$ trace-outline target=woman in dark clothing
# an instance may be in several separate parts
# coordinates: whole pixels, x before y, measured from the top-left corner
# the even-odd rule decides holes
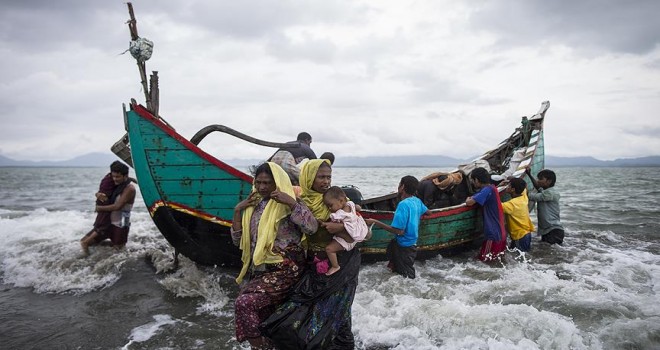
[[[355,344],[351,328],[351,309],[358,281],[359,266],[361,262],[359,248],[338,253],[339,262],[342,268],[330,276],[325,275],[328,266],[324,248],[332,238],[333,234],[344,229],[342,224],[328,222],[330,212],[323,202],[323,194],[331,185],[331,168],[328,160],[309,160],[301,170],[300,182],[302,189],[302,200],[310,209],[321,224],[317,232],[307,235],[308,252],[307,257],[308,267],[305,271],[301,280],[294,289],[291,297],[273,314],[260,327],[265,335],[269,337],[279,349],[353,349]]]
[[[292,287],[299,281],[305,266],[305,253],[301,243],[303,234],[317,231],[318,223],[308,208],[294,199],[293,189],[288,176],[284,170],[276,164],[269,162],[258,167],[255,174],[253,190],[247,199],[236,204],[231,232],[234,243],[241,248],[243,267],[237,279],[237,283],[241,284],[239,294],[235,302],[235,315],[236,337],[239,342],[248,341],[253,349],[270,349],[269,341],[263,337],[258,327],[288,296]],[[248,281],[242,284],[243,277],[247,277]]]

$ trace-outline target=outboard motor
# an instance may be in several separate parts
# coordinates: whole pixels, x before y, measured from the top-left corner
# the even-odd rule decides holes
[[[358,188],[352,185],[347,185],[345,186],[341,186],[341,189],[345,192],[349,199],[357,205],[362,205],[363,197],[361,193]]]

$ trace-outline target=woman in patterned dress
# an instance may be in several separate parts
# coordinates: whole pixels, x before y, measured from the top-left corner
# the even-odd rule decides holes
[[[319,229],[311,234],[306,232],[307,256],[307,267],[302,278],[294,288],[291,297],[270,316],[261,326],[263,333],[270,338],[279,349],[354,349],[355,343],[351,328],[351,310],[358,281],[359,268],[361,261],[359,249],[341,252],[337,254],[342,269],[329,276],[325,275],[328,264],[325,254],[325,247],[336,233],[344,229],[343,224],[328,222],[330,211],[323,203],[323,193],[331,187],[331,168],[329,160],[317,159],[306,162],[301,171],[300,182],[302,189],[302,200],[320,222]]]
[[[248,198],[238,203],[235,208],[231,233],[234,243],[241,248],[243,266],[237,280],[241,287],[235,303],[235,325],[237,342],[248,341],[253,349],[267,349],[271,347],[267,338],[263,337],[258,327],[287,297],[291,289],[299,280],[305,268],[305,252],[301,244],[303,234],[317,232],[319,223],[313,216],[311,211],[303,204],[296,201],[291,183],[285,171],[275,163],[267,162],[256,168],[252,191]]]

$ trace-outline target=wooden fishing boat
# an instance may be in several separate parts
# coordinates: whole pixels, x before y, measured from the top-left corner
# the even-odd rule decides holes
[[[132,100],[128,109],[124,106],[124,120],[127,133],[112,147],[112,151],[134,168],[144,202],[157,228],[174,248],[176,255],[181,254],[200,264],[211,265],[240,266],[240,251],[232,243],[230,232],[234,206],[250,194],[253,177],[233,167],[198,147],[199,142],[211,132],[223,132],[243,140],[267,147],[284,148],[292,145],[259,140],[222,125],[211,125],[202,129],[188,141],[158,114],[158,76],[154,73],[147,87],[144,60],[136,57],[141,76],[146,102],[145,107]],[[544,101],[539,112],[523,120],[510,136],[499,145],[468,164],[457,168],[463,179],[462,185],[469,193],[471,189],[466,175],[471,166],[488,165],[492,173],[524,178],[527,167],[535,173],[544,167],[543,120],[550,103]],[[432,214],[423,219],[418,240],[419,258],[424,258],[480,240],[480,217],[475,209],[461,204],[449,207],[433,209]],[[357,191],[348,191],[363,207],[363,216],[380,220],[387,223],[391,222],[397,201],[396,193],[363,200]],[[365,261],[384,259],[386,246],[393,236],[382,229],[374,229],[372,238],[359,245]],[[139,39],[131,5],[128,3],[131,19],[128,23],[134,41]]]
[[[145,107],[133,102],[124,114],[128,135],[112,147],[121,158],[133,165],[142,196],[152,218],[159,230],[176,251],[198,263],[208,265],[238,265],[240,261],[239,251],[231,242],[230,229],[234,205],[247,197],[251,190],[252,177],[206,152],[196,145],[211,131],[223,131],[246,140],[252,139],[228,128],[216,125],[202,129],[190,141],[180,135],[166,122],[152,113]],[[523,122],[514,133],[497,147],[474,160],[475,165],[489,164],[492,173],[521,177],[525,177],[525,169],[530,168],[534,174],[544,167],[543,122],[549,103],[544,102],[539,112]],[[475,208],[462,204],[445,208],[432,209],[432,214],[423,218],[420,228],[418,244],[419,258],[426,258],[452,248],[472,243],[480,239],[480,216]],[[366,199],[354,198],[363,208],[362,213],[364,217],[377,219],[387,223],[391,222],[397,201],[396,194],[388,194],[380,197]],[[364,261],[384,259],[385,249],[393,235],[383,230],[374,228],[372,238],[360,245]],[[257,140],[269,146],[275,147],[279,144]],[[522,155],[522,159],[511,161],[515,154]],[[468,187],[467,174],[463,175],[463,182]],[[455,171],[463,172],[464,167],[460,167]]]
[[[533,188],[531,181],[527,177],[525,171],[529,168],[534,175],[544,167],[544,142],[543,125],[545,114],[549,107],[549,101],[542,103],[540,110],[529,118],[523,117],[521,123],[510,136],[493,149],[486,152],[481,156],[446,173],[429,174],[425,179],[435,178],[439,174],[460,174],[461,181],[453,187],[461,190],[465,197],[475,193],[468,178],[469,171],[479,166],[489,169],[494,181],[510,177],[524,178],[527,182],[529,191]],[[419,230],[417,259],[429,258],[443,252],[447,252],[466,246],[472,246],[482,241],[482,221],[477,208],[465,206],[463,198],[460,204],[439,208],[431,208],[431,214],[422,217]],[[358,198],[353,199],[361,204],[363,217],[377,219],[388,224],[392,221],[398,199],[396,193],[362,200]],[[388,244],[392,238],[392,234],[382,229],[374,227],[372,238],[360,247],[365,261],[378,260],[384,256]],[[504,186],[498,188],[503,199],[507,196],[502,192]]]

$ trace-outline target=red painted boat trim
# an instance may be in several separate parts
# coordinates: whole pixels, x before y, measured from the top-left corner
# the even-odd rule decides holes
[[[149,209],[150,214],[153,218],[157,209],[161,207],[167,207],[201,219],[222,225],[230,227],[232,224],[232,222],[223,219],[189,207],[178,203],[166,202],[159,200],[154,203]]]
[[[428,215],[422,217],[422,221],[443,217],[450,216],[470,211],[476,208],[472,207],[466,206],[461,206],[461,207],[450,209],[449,210],[433,211]],[[362,211],[361,213],[364,217],[368,218],[379,219],[392,219],[394,215],[394,212]]]
[[[432,211],[430,215],[423,217],[426,218],[435,218],[454,215],[457,214],[467,212],[475,209],[474,207],[466,206],[462,206],[460,207],[448,210],[435,212]]]
[[[135,112],[141,117],[149,121],[156,126],[181,143],[199,156],[215,165],[221,169],[247,182],[252,183],[253,181],[252,177],[240,171],[210,155],[180,135],[176,131],[159,119],[155,117],[144,107],[135,103],[132,107]]]

